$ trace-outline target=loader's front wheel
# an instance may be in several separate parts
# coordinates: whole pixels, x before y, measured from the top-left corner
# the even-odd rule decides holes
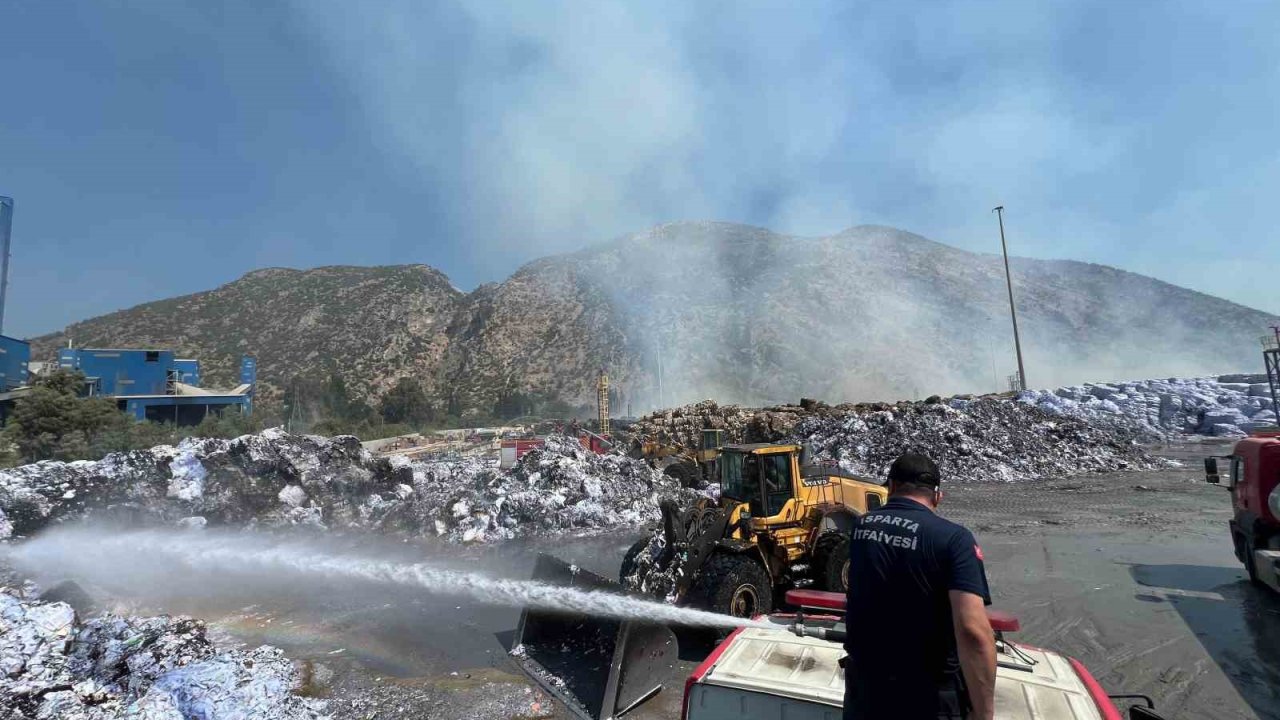
[[[713,612],[746,618],[771,612],[773,603],[773,588],[767,573],[759,563],[747,555],[716,552],[708,559],[693,586],[691,595],[695,604]]]
[[[698,488],[701,484],[701,477],[697,466],[692,463],[680,462],[668,466],[664,471],[664,474],[676,481],[682,488]]]
[[[824,589],[831,592],[846,593],[849,586],[849,537],[839,532],[826,532],[820,536],[815,544],[813,556],[814,579]]]
[[[624,585],[628,585],[628,577],[635,574],[638,563],[638,559],[643,552],[648,548],[652,538],[647,537],[637,540],[628,550],[622,560],[619,573],[620,581]]]

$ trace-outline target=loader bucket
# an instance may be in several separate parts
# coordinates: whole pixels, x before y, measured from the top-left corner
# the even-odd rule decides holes
[[[559,700],[577,717],[587,720],[608,720],[621,716],[662,689],[660,679],[678,656],[675,633],[664,625],[612,619],[571,613],[524,608],[514,639],[512,655],[525,673],[541,687]],[[550,555],[540,554],[535,565],[533,580],[550,584],[623,594],[622,586],[591,572],[575,568]]]

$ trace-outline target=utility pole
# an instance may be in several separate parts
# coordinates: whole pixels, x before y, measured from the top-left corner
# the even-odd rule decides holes
[[[11,226],[14,209],[14,200],[9,197],[0,196],[0,333],[3,329],[3,325],[8,285],[10,250]]]
[[[1004,206],[998,206],[992,209],[998,216],[1002,249],[1010,309],[1016,352],[1020,390],[1027,390],[1027,381],[1022,354],[1011,280],[1010,270],[1002,216]]]

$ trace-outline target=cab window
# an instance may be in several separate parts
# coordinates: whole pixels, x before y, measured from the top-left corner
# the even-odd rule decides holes
[[[717,460],[720,477],[722,495],[736,499],[742,499],[742,455],[735,453],[723,453]]]
[[[1232,456],[1230,459],[1230,474],[1229,487],[1233,488],[1240,484],[1243,479],[1243,474],[1244,464],[1242,458],[1238,456]]]
[[[786,503],[792,496],[790,465],[791,456],[787,453],[762,456],[764,488],[766,496],[766,516],[774,516],[781,513]]]
[[[723,453],[719,460],[721,471],[721,494],[729,498],[750,503],[752,515],[761,514],[761,496],[759,459],[753,455],[742,453]]]

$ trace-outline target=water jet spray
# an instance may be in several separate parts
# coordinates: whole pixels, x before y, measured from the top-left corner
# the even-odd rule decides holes
[[[481,573],[450,570],[424,563],[405,563],[358,555],[325,552],[304,541],[248,532],[149,530],[118,531],[95,527],[60,528],[8,549],[9,561],[26,568],[57,568],[70,577],[107,585],[134,574],[162,577],[179,571],[194,574],[206,581],[232,580],[248,574],[267,575],[281,582],[311,579],[338,579],[415,588],[431,594],[462,595],[480,603],[684,626],[723,628],[768,625],[766,623],[607,592],[559,586],[538,581],[492,577]]]

